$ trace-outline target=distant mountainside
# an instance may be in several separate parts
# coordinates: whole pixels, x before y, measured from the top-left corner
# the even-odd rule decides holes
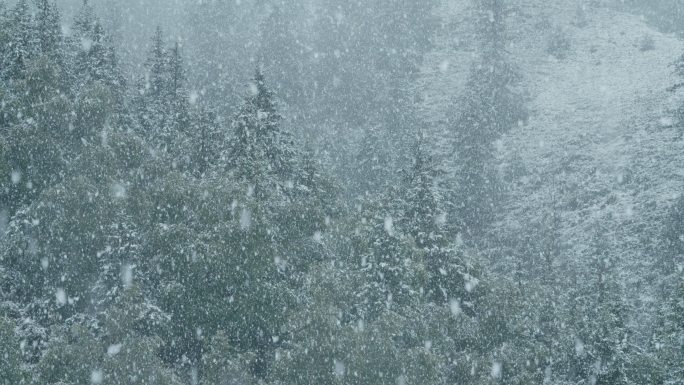
[[[667,209],[684,189],[684,143],[670,116],[681,96],[666,90],[677,82],[671,63],[684,52],[684,43],[675,36],[657,31],[641,17],[600,6],[583,6],[572,2],[543,2],[544,6],[536,6],[533,1],[512,8],[509,19],[510,51],[523,76],[522,85],[528,95],[529,121],[510,131],[496,143],[498,167],[507,189],[506,197],[498,211],[500,215],[492,236],[509,238],[495,241],[500,250],[502,244],[528,244],[555,231],[560,250],[554,264],[561,270],[568,264],[586,264],[597,233],[607,240],[608,254],[617,258],[624,286],[641,295],[632,299],[644,304],[651,300],[648,289],[654,282],[653,262],[658,252],[657,241]],[[468,29],[468,1],[448,1],[442,10],[443,27],[434,51],[426,59],[418,90],[422,96],[424,119],[436,127],[438,138],[448,137],[448,117],[453,114],[476,49],[472,42],[455,39],[458,33]]]

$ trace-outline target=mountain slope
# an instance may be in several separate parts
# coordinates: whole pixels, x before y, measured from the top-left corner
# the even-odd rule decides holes
[[[625,286],[643,294],[634,301],[651,301],[644,287],[650,287],[658,238],[665,213],[684,186],[684,141],[680,140],[669,113],[681,99],[666,89],[677,81],[670,65],[684,50],[684,44],[674,36],[657,32],[636,16],[601,7],[591,8],[580,15],[576,4],[556,2],[545,7],[515,6],[510,20],[511,54],[521,69],[529,98],[530,122],[514,128],[496,143],[499,170],[508,189],[506,198],[499,209],[499,220],[493,233],[504,234],[518,244],[549,235],[550,217],[555,217],[561,252],[554,256],[556,267],[561,270],[568,264],[586,264],[593,255],[597,237],[618,264]],[[426,60],[420,84],[425,118],[440,130],[449,131],[448,118],[453,113],[473,56],[474,46],[453,39],[457,32],[463,32],[468,9],[464,2],[446,2],[442,14],[445,19],[443,33],[437,40],[437,48]],[[547,53],[548,42],[555,33],[565,36],[570,44],[564,59],[557,59]],[[642,51],[642,42],[651,38],[655,49]],[[449,137],[443,132],[437,132],[440,138]]]

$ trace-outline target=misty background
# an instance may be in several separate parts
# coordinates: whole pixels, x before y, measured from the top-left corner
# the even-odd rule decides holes
[[[0,384],[399,384],[684,384],[684,97],[684,5],[675,0],[187,0],[0,0]]]

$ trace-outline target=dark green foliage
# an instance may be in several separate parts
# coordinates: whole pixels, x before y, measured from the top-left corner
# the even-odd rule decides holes
[[[0,314],[0,384],[5,385],[26,384],[22,367],[20,343],[19,339],[15,333],[14,328],[14,323]]]
[[[419,253],[412,246],[397,227],[396,222],[400,217],[400,211],[390,205],[389,199],[376,203],[372,202],[362,214],[362,226],[359,233],[356,260],[365,278],[360,288],[359,296],[365,300],[364,306],[367,318],[372,319],[385,308],[390,308],[394,306],[403,307],[411,303],[413,298],[417,297],[425,279],[423,261]]]
[[[294,315],[290,320],[286,329],[291,335],[287,338],[292,343],[277,351],[275,364],[271,374],[274,383],[291,384],[317,384],[321,383],[338,384],[395,384],[401,382],[439,383],[440,365],[444,364],[442,355],[451,345],[445,341],[444,329],[450,320],[438,309],[431,307],[414,309],[397,304],[391,308],[381,306],[371,320],[364,318],[364,314],[357,311],[359,297],[353,293],[358,290],[355,286],[366,279],[363,271],[351,266],[325,264],[316,267],[312,272],[310,281],[304,289],[306,304],[311,311]],[[425,320],[433,320],[435,324],[427,325]],[[417,302],[411,302],[415,306],[419,306]]]
[[[189,140],[192,144],[191,154],[189,157],[190,164],[194,165],[195,174],[199,176],[205,175],[212,167],[218,164],[222,156],[225,152],[226,133],[218,125],[216,112],[202,105],[201,105],[193,111],[189,117],[190,125],[188,134]]]
[[[53,330],[49,344],[36,369],[38,373],[37,377],[40,382],[47,383],[79,384],[90,380],[92,372],[100,368],[104,359],[106,349],[95,338],[92,332],[85,325],[76,325]]]
[[[663,249],[661,255],[661,259],[659,262],[660,267],[665,274],[668,275],[675,273],[678,266],[681,266],[684,262],[682,258],[684,251],[684,197],[680,197],[674,204],[665,220],[665,230],[663,236]]]
[[[115,113],[121,114],[123,109],[125,86],[125,81],[118,65],[118,60],[110,37],[103,28],[88,1],[84,1],[83,5],[74,19],[74,32],[69,41],[72,47],[73,53],[70,59],[73,66],[72,92],[76,95],[78,106],[87,110],[77,112],[76,130],[91,130],[102,129],[105,123],[112,120],[111,116]],[[86,107],[92,103],[102,103],[106,98],[107,110]],[[96,115],[96,121],[92,121],[93,117],[87,115]],[[96,95],[91,94],[96,91]]]
[[[660,374],[662,378],[665,379],[665,383],[678,384],[684,383],[684,373],[681,369],[681,363],[684,358],[684,283],[679,275],[674,280],[665,293],[663,304],[659,313],[659,323],[657,333],[654,341],[658,349],[656,358],[660,365],[652,365],[657,369],[665,372]],[[659,373],[653,370],[652,373]]]
[[[60,60],[58,53],[60,48],[62,33],[61,35],[60,16],[55,4],[50,4],[49,0],[37,0],[37,12],[35,18],[37,38],[40,54],[49,57],[54,60]]]
[[[169,50],[165,45],[162,30],[158,27],[155,32],[144,68],[145,72],[138,82],[138,94],[134,101],[134,107],[137,113],[137,118],[141,131],[141,135],[154,144],[154,148],[170,155],[177,167],[187,162],[184,155],[187,135],[190,127],[189,116],[189,94],[186,87],[185,71],[179,44],[177,43]]]
[[[452,218],[458,218],[462,224],[451,224],[466,234],[473,235],[478,233],[493,220],[494,207],[500,188],[499,182],[491,168],[491,163],[495,141],[514,126],[526,120],[527,116],[523,97],[519,89],[520,75],[507,50],[509,39],[506,33],[506,21],[507,9],[503,0],[477,0],[475,4],[475,15],[477,22],[479,36],[480,56],[471,69],[465,92],[453,121],[454,147],[458,169],[454,182],[454,188],[450,211]]]
[[[6,17],[6,24],[8,27],[9,45],[5,47],[8,49],[3,58],[3,70],[4,78],[11,83],[16,80],[21,79],[25,68],[26,61],[34,55],[36,51],[34,40],[35,31],[32,27],[32,20],[29,7],[27,0],[20,0],[16,4],[8,13]]]
[[[145,304],[134,286],[122,291],[121,297],[103,317],[102,323],[87,319],[53,329],[52,337],[44,354],[36,368],[39,380],[43,383],[78,384],[87,383],[118,384],[157,384],[170,385],[181,384],[172,371],[166,368],[158,354],[162,342],[155,334],[161,334],[160,318],[157,309]]]
[[[112,41],[87,0],[78,11],[70,36],[62,36],[58,8],[47,0],[19,1],[8,10],[0,3],[0,363],[0,384],[275,384],[643,384],[681,383],[684,290],[680,281],[682,246],[682,199],[676,203],[666,221],[660,265],[667,276],[661,283],[663,302],[652,338],[631,318],[636,312],[619,282],[604,233],[588,252],[593,264],[563,262],[555,212],[534,225],[542,240],[522,240],[513,247],[521,260],[515,275],[498,265],[499,250],[473,248],[468,240],[482,235],[494,216],[494,200],[502,189],[492,170],[492,143],[526,117],[518,72],[507,52],[506,16],[511,10],[500,0],[477,1],[481,52],[451,123],[457,169],[444,172],[434,139],[422,134],[414,140],[419,114],[411,89],[434,30],[433,3],[387,0],[372,3],[325,0],[317,8],[303,3],[292,11],[273,3],[258,24],[260,47],[240,47],[260,62],[241,104],[224,106],[235,95],[217,95],[229,77],[219,71],[205,74],[218,84],[210,90],[194,86],[179,42],[169,46],[160,28],[155,33],[135,91],[128,89]],[[344,134],[350,153],[321,155],[326,147],[304,135],[319,128],[298,126],[312,117],[326,124],[322,130]],[[244,1],[197,5],[204,10],[250,8],[251,15],[261,14],[261,2]],[[338,175],[354,176],[353,183],[336,183],[325,170],[336,161]],[[307,37],[304,20],[321,33]]]
[[[231,340],[224,332],[219,331],[212,339],[202,360],[202,385],[209,385],[219,384],[228,385],[251,385],[257,382],[249,373],[249,368],[252,366],[255,359],[254,355],[249,353],[242,353],[231,344]]]
[[[273,193],[292,176],[293,166],[292,140],[289,133],[282,131],[280,125],[282,118],[277,111],[273,93],[265,84],[263,75],[258,70],[249,86],[249,94],[245,99],[242,107],[234,118],[234,131],[233,140],[228,157],[228,166],[237,179],[252,186],[254,196],[259,200],[265,199],[266,194]]]

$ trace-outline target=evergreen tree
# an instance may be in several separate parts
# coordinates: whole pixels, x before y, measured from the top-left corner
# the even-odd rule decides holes
[[[75,53],[73,83],[77,87],[72,91],[78,95],[85,88],[97,82],[107,87],[116,98],[117,103],[122,104],[125,82],[118,65],[117,57],[110,38],[97,18],[88,0],[84,0],[82,7],[74,18],[73,26],[74,32],[72,39],[72,49]]]
[[[6,82],[6,73],[10,66],[9,58],[11,50],[11,44],[10,25],[8,15],[4,1],[0,1],[0,81]],[[5,127],[9,122],[11,118],[9,113],[10,99],[12,95],[9,91],[7,86],[0,87],[0,101],[4,107],[2,112],[0,112],[0,127]]]
[[[364,307],[368,319],[373,319],[385,308],[399,307],[403,308],[419,298],[419,291],[425,281],[423,261],[419,258],[419,254],[411,246],[398,225],[401,218],[400,208],[393,204],[389,194],[376,202],[369,200],[365,205],[361,220],[362,226],[357,237],[357,247],[356,262],[366,278],[359,290],[359,296],[365,299]]]
[[[172,156],[174,165],[187,164],[189,160],[188,154],[184,154],[190,125],[189,103],[188,99],[189,95],[185,84],[186,80],[185,72],[180,47],[177,43],[170,51],[166,49],[161,28],[157,27],[145,66],[146,73],[139,83],[139,93],[134,103],[143,136],[149,140],[155,147]]]
[[[136,103],[136,107],[139,121],[141,125],[143,136],[157,142],[164,143],[171,135],[167,123],[168,116],[166,111],[168,90],[169,79],[168,66],[168,53],[165,47],[162,31],[158,26],[153,36],[149,53],[144,67],[146,72],[138,84],[139,92]]]
[[[313,42],[312,85],[313,92],[306,113],[325,127],[320,146],[332,154],[330,167],[343,179],[358,181],[346,187],[352,195],[380,192],[385,184],[399,183],[395,178],[406,150],[405,139],[416,125],[415,112],[412,108],[413,95],[411,83],[418,73],[424,53],[430,48],[431,38],[436,26],[432,13],[435,2],[427,1],[416,3],[394,0],[382,0],[371,4],[351,1],[326,0],[317,8],[314,29],[316,38]],[[377,151],[381,148],[367,142],[367,138],[376,139],[378,144],[389,143],[393,151]],[[366,171],[374,171],[373,177],[368,177]]]
[[[152,97],[156,96],[160,97],[165,93],[168,80],[168,53],[165,47],[163,33],[161,27],[157,27],[153,36],[146,64],[147,73],[145,74],[147,82],[145,86],[149,91]]]
[[[74,35],[79,38],[87,38],[92,35],[95,25],[97,21],[94,11],[88,0],[83,0],[82,5],[78,12],[74,18],[73,27],[74,31]]]
[[[74,385],[89,381],[94,372],[100,370],[104,357],[104,349],[97,341],[93,331],[85,325],[76,324],[69,326],[55,327],[47,347],[35,369],[37,379],[43,383],[54,383]]]
[[[37,5],[37,13],[35,19],[36,27],[36,31],[40,53],[51,58],[58,61],[62,60],[60,49],[62,35],[61,30],[59,11],[55,5],[49,3],[49,0],[38,0]]]
[[[497,196],[498,182],[491,168],[494,141],[518,122],[526,119],[526,113],[521,95],[517,88],[520,76],[513,65],[506,50],[508,41],[506,34],[506,10],[503,0],[476,0],[476,13],[481,53],[479,60],[473,65],[458,114],[455,120],[454,147],[457,159],[458,171],[455,180],[456,191],[452,201],[454,211],[453,215],[463,221],[461,230],[471,235],[478,234],[492,219],[494,202]]]
[[[10,175],[4,175],[0,182],[4,188],[2,192],[5,207],[11,215],[23,204],[30,202],[43,189],[58,180],[67,159],[72,155],[73,147],[63,145],[69,137],[68,132],[70,122],[71,102],[67,99],[60,66],[44,57],[29,62],[22,75],[23,79],[17,83],[15,88],[11,89],[14,95],[10,100],[9,106],[11,114],[8,127],[4,129],[5,150],[0,156],[4,157],[4,162],[11,170]]]
[[[206,385],[224,384],[225,385],[251,385],[256,383],[256,380],[249,375],[249,368],[253,363],[254,359],[254,355],[249,353],[240,353],[232,343],[230,338],[226,333],[219,331],[212,339],[207,349],[207,354],[203,357],[202,364],[202,379],[201,384]]]
[[[263,74],[258,69],[250,86],[249,93],[234,120],[233,127],[234,133],[227,160],[230,171],[239,181],[249,184],[253,189],[256,200],[264,200],[268,195],[277,192],[293,175],[293,168],[294,154],[290,134],[282,129],[280,124],[282,119],[276,108],[273,92],[266,86]]]
[[[391,184],[393,173],[393,157],[391,153],[387,148],[388,139],[382,126],[373,126],[366,129],[363,134],[355,161],[357,168],[349,175],[345,175],[346,178],[356,181],[355,191],[357,194],[368,195],[381,193]]]
[[[106,125],[122,123],[126,115],[124,98],[125,90],[125,81],[118,65],[117,58],[108,36],[105,32],[100,23],[94,16],[88,3],[84,2],[82,9],[76,17],[74,23],[76,31],[72,40],[75,56],[73,60],[74,66],[71,85],[77,108],[74,129],[71,134],[78,140],[92,140],[97,136],[101,134]]]
[[[473,267],[468,265],[458,253],[450,246],[446,234],[446,213],[441,211],[441,198],[437,191],[435,180],[441,173],[428,149],[424,137],[421,135],[413,146],[412,165],[404,174],[402,197],[402,228],[412,239],[417,249],[423,256],[427,270],[427,288],[429,298],[439,303],[444,303],[450,300],[456,300],[465,303],[471,303],[472,297],[470,293],[464,289],[468,280],[477,278],[469,274],[475,274]]]
[[[186,83],[186,72],[182,58],[180,45],[177,41],[169,53],[168,71],[169,73],[168,96],[168,109],[170,113],[170,122],[171,128],[174,132],[182,134],[187,134],[189,122],[189,105],[188,98],[189,94]]]
[[[599,230],[593,240],[593,252],[588,271],[587,284],[579,284],[578,293],[573,295],[577,304],[576,310],[580,316],[575,327],[577,341],[575,349],[578,350],[570,380],[595,381],[596,384],[630,384],[627,369],[632,357],[631,347],[629,343],[630,333],[627,322],[628,307],[621,296],[622,290],[615,279],[613,261],[610,257],[606,237],[603,230]]]
[[[9,34],[11,38],[8,55],[5,59],[7,66],[4,72],[7,79],[10,80],[10,84],[14,81],[21,78],[26,67],[26,61],[33,57],[35,51],[35,46],[34,29],[31,27],[33,22],[27,0],[19,0],[14,7],[9,13]]]
[[[442,235],[440,230],[443,214],[439,208],[439,198],[435,190],[436,188],[435,178],[439,176],[440,172],[433,158],[429,153],[424,139],[422,135],[414,145],[412,157],[412,167],[405,174],[404,178],[405,190],[404,197],[406,225],[409,232],[414,238],[419,248],[428,248],[439,242]]]
[[[0,384],[4,385],[27,384],[28,382],[24,381],[24,374],[22,368],[22,361],[20,351],[20,344],[19,339],[16,335],[14,329],[14,323],[4,317],[0,313],[0,358]]]
[[[665,220],[665,230],[663,235],[664,249],[658,262],[662,272],[665,276],[669,276],[677,271],[678,267],[684,264],[682,258],[684,255],[684,240],[681,235],[684,234],[684,195],[677,199]]]
[[[190,111],[190,118],[189,137],[192,147],[191,163],[195,171],[196,175],[201,176],[218,164],[221,157],[225,155],[225,146],[226,134],[219,125],[216,112],[203,103],[198,105]]]
[[[666,383],[679,385],[684,383],[684,370],[682,370],[681,363],[684,358],[684,282],[680,277],[677,283],[675,284],[670,297],[666,301],[661,312],[659,331],[657,338],[657,343],[659,348],[658,357],[664,368]]]
[[[288,338],[289,343],[278,349],[270,378],[273,383],[292,384],[345,384],[350,383],[369,384],[424,383],[438,384],[447,383],[440,375],[444,367],[448,365],[445,352],[455,348],[446,332],[447,325],[454,324],[437,309],[428,307],[401,306],[398,302],[389,308],[383,304],[371,318],[364,311],[364,298],[359,295],[359,286],[366,280],[363,271],[342,261],[335,261],[334,265],[327,262],[318,265],[312,269],[310,277],[302,291],[304,304],[309,312],[293,312],[287,324]]]

